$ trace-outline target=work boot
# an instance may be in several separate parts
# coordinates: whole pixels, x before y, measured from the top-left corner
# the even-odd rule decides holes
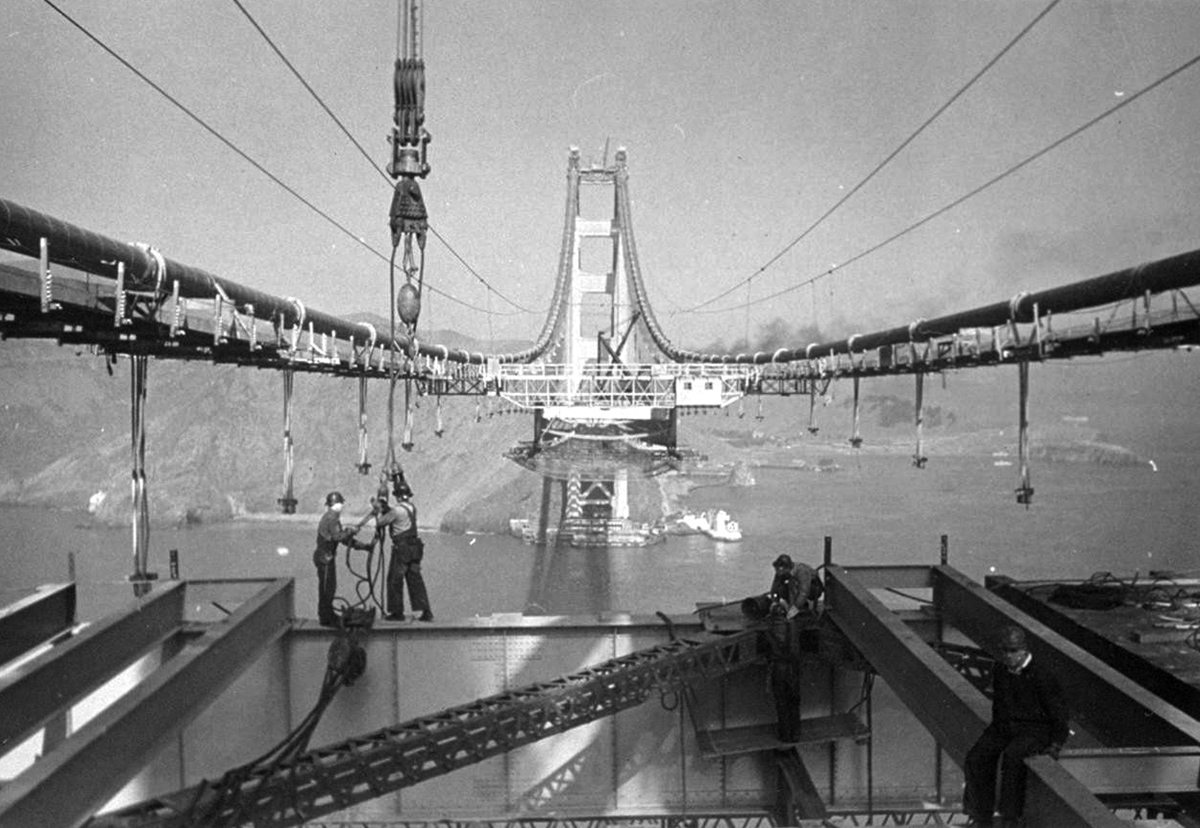
[[[430,611],[426,610],[421,614],[417,620],[424,622],[431,622],[435,619]]]
[[[391,613],[386,616],[386,620],[397,622],[402,622],[406,620],[405,614],[401,612],[397,613]]]

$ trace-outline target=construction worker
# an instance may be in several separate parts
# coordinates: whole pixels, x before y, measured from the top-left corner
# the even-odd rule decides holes
[[[377,499],[379,513],[376,519],[377,530],[387,528],[392,540],[392,550],[386,580],[386,619],[394,621],[404,621],[404,586],[407,585],[414,615],[419,621],[430,622],[434,620],[421,570],[424,545],[418,534],[416,506],[411,502],[413,492],[401,473],[393,479],[393,494],[398,498],[395,507],[389,507],[385,496]]]
[[[1070,733],[1068,706],[1060,683],[1053,673],[1034,660],[1029,650],[1024,630],[1016,626],[1005,626],[996,641],[996,661],[992,677],[993,694],[991,722],[967,755],[964,765],[965,785],[963,806],[972,826],[1016,826],[1022,816],[1027,772],[1024,758],[1043,753],[1057,757]],[[1000,822],[994,823],[994,810],[999,810]],[[999,768],[999,795],[997,799],[997,772]]]
[[[342,527],[341,513],[345,503],[343,495],[337,491],[330,491],[325,498],[327,510],[320,520],[317,533],[316,548],[313,554],[313,562],[317,569],[318,583],[318,620],[322,626],[337,626],[337,618],[333,605],[337,588],[336,565],[336,555],[339,544],[344,544],[359,548],[364,548],[355,541],[356,528]]]
[[[768,596],[782,600],[787,606],[787,614],[789,618],[801,613],[815,612],[817,603],[823,594],[823,586],[814,569],[803,563],[795,564],[789,555],[781,554],[772,562],[775,573]]]

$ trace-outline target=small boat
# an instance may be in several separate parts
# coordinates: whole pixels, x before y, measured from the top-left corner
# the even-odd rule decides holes
[[[716,540],[726,542],[736,542],[742,540],[742,534],[738,522],[734,520],[723,510],[718,509],[708,517],[707,525],[703,530],[705,534]]]
[[[696,513],[685,511],[675,516],[668,530],[671,534],[680,535],[702,534],[719,541],[735,542],[743,539],[739,524],[724,510],[718,509]]]

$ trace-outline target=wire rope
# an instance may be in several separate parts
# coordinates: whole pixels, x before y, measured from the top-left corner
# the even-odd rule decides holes
[[[392,182],[384,169],[378,164],[315,90],[246,8],[240,0],[231,0],[316,102],[331,119],[338,128],[390,187]],[[434,231],[434,235],[463,267],[490,291],[523,313],[536,313],[510,299],[494,287],[463,259],[444,237]],[[404,24],[402,20],[397,23],[397,53],[400,48],[401,29]],[[486,309],[484,313],[495,313]]]
[[[689,310],[697,310],[718,301],[748,283],[775,263],[820,225],[827,218],[860,190],[929,126],[964,94],[1006,54],[1039,22],[1061,1],[1052,0],[1047,6],[956,92],[885,158],[865,177],[797,237],[748,277],[720,294],[695,306]]]
[[[835,265],[808,279],[754,300],[751,304],[755,305],[767,302],[833,275],[836,270],[841,269],[874,253],[957,207],[1066,143],[1167,81],[1200,62],[1199,54],[1147,86],[1062,136],[1041,149],[942,207],[932,212],[901,230],[841,263]],[[709,311],[692,309],[693,313],[722,313],[741,309],[745,306],[740,304]]]
[[[389,258],[317,206],[243,150],[109,46],[86,27],[68,14],[52,0],[41,0],[89,39],[191,119],[198,125],[265,176],[356,243],[386,262]],[[487,311],[430,285],[430,290],[458,304],[481,313]]]

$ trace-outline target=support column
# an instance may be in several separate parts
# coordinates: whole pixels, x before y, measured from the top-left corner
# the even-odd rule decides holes
[[[622,468],[616,471],[613,482],[612,505],[612,517],[619,519],[628,519],[630,515],[628,496],[628,473],[626,469]]]

